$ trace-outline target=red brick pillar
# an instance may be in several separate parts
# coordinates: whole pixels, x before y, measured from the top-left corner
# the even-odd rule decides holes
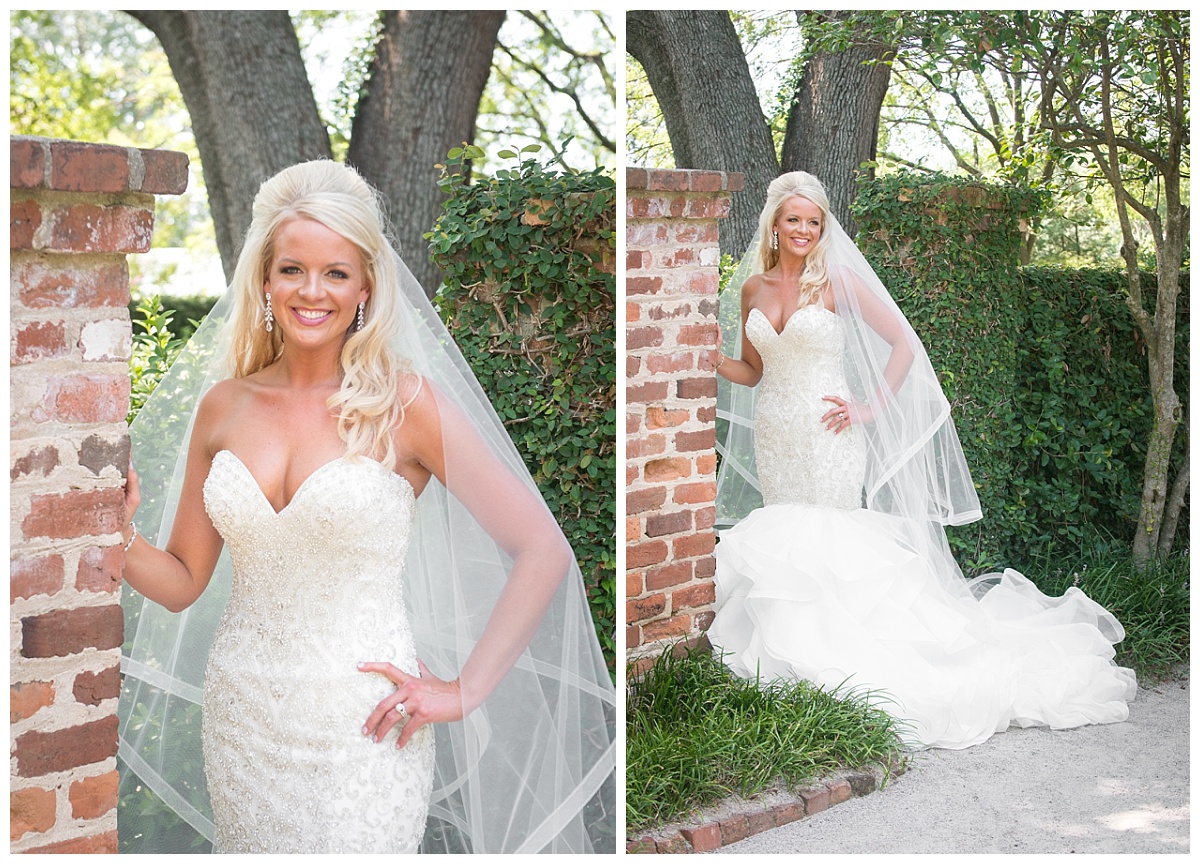
[[[123,484],[130,451],[125,419],[129,406],[131,332],[126,254],[149,250],[154,218],[154,194],[180,194],[187,186],[186,154],[23,137],[10,138],[10,556],[10,839],[13,852],[117,852],[117,710],[122,617],[119,601]]]
[[[718,220],[728,215],[731,193],[744,188],[744,175],[707,171],[630,169],[626,172],[626,264],[627,496],[626,648],[630,674],[638,674],[669,642],[697,639],[712,619],[716,491],[715,414],[716,381],[710,357],[721,342],[716,310],[719,273]]]

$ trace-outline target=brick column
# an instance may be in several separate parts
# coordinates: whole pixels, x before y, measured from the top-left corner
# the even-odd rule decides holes
[[[716,298],[719,278],[718,220],[729,214],[731,193],[744,188],[744,175],[707,171],[630,169],[626,172],[626,255],[627,504],[626,643],[630,674],[638,674],[666,644],[684,639],[694,642],[712,621],[716,491],[715,414],[716,381],[710,357],[720,343]]]
[[[130,451],[125,419],[129,406],[131,332],[126,254],[149,250],[154,216],[154,194],[180,194],[187,186],[186,154],[23,137],[10,138],[10,839],[13,852],[117,852],[117,703],[123,623],[119,600],[123,485]]]

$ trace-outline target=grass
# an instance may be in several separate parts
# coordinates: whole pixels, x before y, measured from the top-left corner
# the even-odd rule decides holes
[[[1128,557],[1100,556],[1084,558],[1065,566],[1035,570],[1038,588],[1055,597],[1074,585],[1113,614],[1126,630],[1125,639],[1117,645],[1116,663],[1135,669],[1141,684],[1152,683],[1168,677],[1173,669],[1189,660],[1190,587],[1188,555],[1184,554],[1152,562],[1139,569]]]
[[[765,684],[735,678],[713,655],[693,650],[676,656],[668,650],[643,677],[627,686],[626,807],[628,833],[681,818],[690,811],[716,803],[734,793],[746,798],[782,782],[792,789],[838,768],[888,762],[903,754],[897,739],[898,723],[859,693],[828,694],[805,682]],[[1116,662],[1134,669],[1143,685],[1162,680],[1189,657],[1190,584],[1188,555],[1179,555],[1138,568],[1128,558],[1110,554],[1082,558],[1072,563],[1029,568],[1042,591],[1056,597],[1074,585],[1115,615],[1127,632],[1117,649]]]
[[[627,687],[626,798],[627,831],[631,832],[680,818],[693,809],[711,805],[734,793],[746,798],[782,782],[792,789],[841,767],[855,767],[876,762],[886,763],[900,755],[896,722],[882,710],[868,706],[865,694],[829,694],[805,682],[763,684],[734,677],[717,658],[706,652],[691,650],[676,656],[668,650],[642,678]]]

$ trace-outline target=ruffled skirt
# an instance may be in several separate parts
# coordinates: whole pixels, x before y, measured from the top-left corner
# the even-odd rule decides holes
[[[1114,663],[1114,647],[1125,631],[1111,614],[1074,587],[1058,598],[1049,597],[1014,569],[970,582],[963,580],[937,527],[941,548],[906,520],[866,510],[840,510],[794,504],[778,504],[762,508],[722,534],[716,550],[717,612],[708,637],[732,671],[743,677],[806,679],[826,689],[870,691],[871,701],[901,720],[901,737],[909,747],[965,748],[1013,725],[1064,728],[1124,721],[1136,692],[1135,673]]]

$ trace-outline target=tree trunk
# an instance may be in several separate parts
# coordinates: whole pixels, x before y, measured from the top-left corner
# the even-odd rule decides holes
[[[285,11],[134,11],[130,14],[154,32],[161,43],[190,114],[200,156],[218,245],[227,280],[231,275],[251,218],[252,199],[262,182],[280,170],[298,162],[331,156],[328,134],[320,118],[291,20]]]
[[[733,197],[731,214],[721,225],[720,250],[739,258],[753,239],[758,217],[770,182],[778,175],[779,168],[771,135],[764,118],[738,35],[726,11],[629,11],[626,17],[627,49],[643,66],[665,119],[677,168],[739,172],[746,175],[746,191]]]
[[[430,295],[441,283],[422,234],[431,230],[441,211],[442,199],[435,165],[444,161],[450,148],[473,141],[480,98],[489,76],[497,34],[506,14],[502,11],[386,11],[383,30],[355,114],[347,159],[385,196],[402,257]]]
[[[856,180],[862,163],[874,161],[877,149],[880,109],[889,84],[893,51],[889,45],[862,39],[840,53],[818,52],[808,61],[789,113],[781,160],[784,171],[802,170],[813,174],[821,180],[828,194],[832,211],[852,238],[856,232],[849,210],[857,192]],[[827,19],[842,20],[852,13],[838,12],[796,13],[802,27],[807,15],[819,15]],[[873,169],[866,169],[866,176],[873,176]]]

